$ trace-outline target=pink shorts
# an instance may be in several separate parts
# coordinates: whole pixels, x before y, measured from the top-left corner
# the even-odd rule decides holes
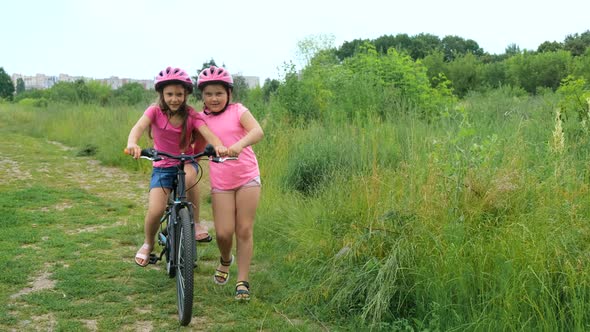
[[[243,188],[250,187],[261,187],[261,181],[260,176],[257,176],[243,185],[239,187],[233,189],[225,190],[214,188],[210,189],[212,194],[221,193],[234,193]]]

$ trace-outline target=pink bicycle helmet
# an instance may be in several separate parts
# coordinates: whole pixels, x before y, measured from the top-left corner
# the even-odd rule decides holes
[[[225,85],[230,88],[233,88],[233,79],[229,72],[226,69],[214,66],[211,66],[210,68],[202,70],[198,76],[197,85],[198,88],[201,89],[208,83],[220,83]]]
[[[169,66],[166,69],[159,72],[155,79],[155,90],[160,91],[166,85],[172,83],[178,83],[184,85],[188,90],[191,94],[193,90],[193,83],[189,75],[183,70],[179,68],[174,68]]]

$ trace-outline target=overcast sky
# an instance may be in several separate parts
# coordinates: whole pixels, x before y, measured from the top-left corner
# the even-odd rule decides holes
[[[345,41],[364,38],[373,39],[385,35],[430,33],[442,38],[448,34],[475,40],[486,52],[500,54],[512,43],[523,49],[535,50],[543,41],[563,41],[567,35],[590,30],[590,0],[502,0],[490,1],[468,0],[405,0],[302,0],[292,1],[270,0],[45,0],[13,0],[0,3],[0,30],[2,34],[0,64],[8,74],[34,75],[38,73],[53,75],[65,74],[98,78],[117,76],[121,78],[151,79],[162,69],[169,65],[184,68],[193,76],[204,62],[214,59],[218,65],[225,64],[229,71],[247,76],[259,76],[262,84],[265,78],[280,78],[285,63],[291,61],[300,66],[297,47],[299,41],[316,36],[328,36],[334,40],[333,46],[338,47]]]

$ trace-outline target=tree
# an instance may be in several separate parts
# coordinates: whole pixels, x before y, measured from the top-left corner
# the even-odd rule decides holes
[[[464,97],[469,91],[478,89],[481,84],[481,69],[482,65],[480,60],[473,53],[468,53],[464,55],[460,55],[448,64],[447,69],[448,78],[452,83],[455,93],[460,97]]]
[[[17,80],[16,89],[16,94],[19,95],[25,91],[25,84],[23,79],[19,77]]]
[[[364,44],[364,43],[370,41],[367,39],[355,39],[351,42],[345,41],[339,49],[337,49],[336,54],[341,61],[345,59],[353,56],[359,51],[359,47]]]
[[[280,85],[280,83],[278,80],[274,79],[267,78],[265,81],[262,89],[263,93],[263,98],[265,102],[269,101],[271,96],[277,91]]]
[[[508,45],[505,50],[505,54],[509,57],[521,54],[523,53],[518,45],[513,43],[513,44]]]
[[[563,45],[561,43],[554,41],[553,42],[545,41],[538,47],[537,52],[541,53],[550,52],[554,52],[563,49]]]
[[[569,35],[565,38],[564,43],[564,49],[570,51],[573,56],[578,56],[583,55],[588,47],[590,47],[590,30],[588,30],[581,34],[577,34]]]
[[[114,91],[114,96],[117,101],[123,104],[134,105],[147,100],[147,90],[145,90],[144,86],[139,83],[134,82],[125,84]]]
[[[421,59],[441,48],[441,41],[439,37],[431,34],[420,33],[412,38],[412,44],[410,49],[406,50],[414,60]]]
[[[297,42],[297,54],[299,58],[300,62],[302,66],[307,66],[317,53],[321,51],[334,48],[333,46],[335,37],[332,35],[316,35],[312,36],[309,36]]]
[[[514,56],[506,60],[508,78],[509,82],[512,86],[520,86],[528,92],[534,94],[536,93],[538,87],[545,87],[555,90],[559,87],[561,80],[567,77],[568,68],[571,58],[570,52],[562,51],[542,53],[538,53],[525,51],[520,55]]]
[[[232,96],[232,100],[238,102],[243,101],[247,98],[249,89],[246,79],[241,75],[237,74],[239,75],[233,75],[234,86],[233,89]]]
[[[451,61],[457,57],[465,55],[469,53],[474,55],[479,56],[483,55],[483,51],[476,42],[470,39],[466,40],[460,37],[456,36],[445,36],[442,40],[442,46],[446,61]]]
[[[0,98],[4,98],[10,100],[12,100],[14,92],[15,92],[15,88],[11,78],[10,77],[5,71],[3,67],[0,67]]]

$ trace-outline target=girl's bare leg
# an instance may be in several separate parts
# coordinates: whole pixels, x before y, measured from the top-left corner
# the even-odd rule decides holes
[[[250,266],[253,254],[253,229],[257,206],[259,202],[261,187],[245,187],[240,189],[236,193],[236,223],[235,230],[236,236],[237,256],[238,272],[237,281],[248,281]]]
[[[235,197],[235,193],[231,192],[226,192],[222,193],[212,193],[212,203],[216,236],[216,241],[220,252],[220,256],[223,261],[228,262],[231,260],[231,253],[233,241],[233,235],[235,231],[235,218],[236,214]],[[224,272],[228,272],[230,267],[219,264],[217,269]]]

